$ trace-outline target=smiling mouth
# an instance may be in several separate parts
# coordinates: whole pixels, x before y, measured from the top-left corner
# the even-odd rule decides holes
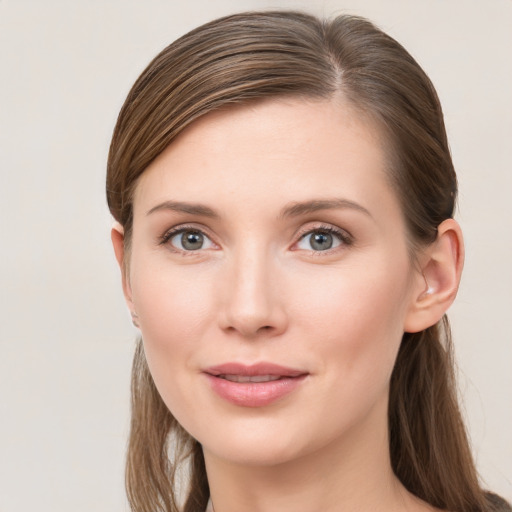
[[[203,372],[207,378],[211,388],[219,397],[234,405],[244,407],[265,407],[283,399],[301,387],[309,373],[302,370],[285,367],[271,363],[260,363],[249,365],[234,363],[227,363],[206,369]]]

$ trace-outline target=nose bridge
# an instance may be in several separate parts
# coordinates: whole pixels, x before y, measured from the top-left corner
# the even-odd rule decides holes
[[[275,334],[282,331],[286,323],[282,300],[276,289],[277,263],[276,259],[267,248],[253,242],[249,242],[241,246],[239,250],[234,252],[229,263],[227,294],[225,298],[224,328],[237,331],[244,336],[249,337],[258,335],[264,332]]]

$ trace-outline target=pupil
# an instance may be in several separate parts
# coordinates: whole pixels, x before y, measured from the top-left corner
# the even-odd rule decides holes
[[[187,232],[183,233],[181,242],[183,247],[188,250],[196,250],[201,248],[203,244],[203,235],[198,232]]]
[[[333,236],[328,233],[315,233],[312,238],[311,245],[313,249],[322,251],[323,250],[327,250],[331,248],[333,243]]]

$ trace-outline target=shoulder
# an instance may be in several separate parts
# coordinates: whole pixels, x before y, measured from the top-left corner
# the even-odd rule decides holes
[[[487,502],[489,505],[489,512],[512,512],[512,507],[506,500],[499,496],[491,492],[486,492],[485,495]]]

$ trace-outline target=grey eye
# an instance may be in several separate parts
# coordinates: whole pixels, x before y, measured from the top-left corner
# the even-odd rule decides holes
[[[324,251],[337,247],[343,242],[342,238],[340,235],[323,230],[315,230],[304,235],[298,243],[298,248],[303,250]]]
[[[314,233],[309,236],[310,240],[310,244],[313,249],[319,251],[326,250],[330,249],[333,245],[333,236],[329,233]]]
[[[195,251],[210,248],[212,244],[211,240],[199,231],[193,230],[187,230],[178,233],[171,237],[170,241],[172,245],[178,249],[185,251]]]

